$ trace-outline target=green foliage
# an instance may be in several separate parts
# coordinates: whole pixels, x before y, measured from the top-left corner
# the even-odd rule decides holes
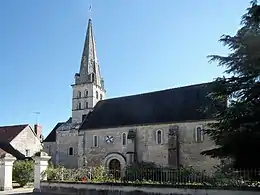
[[[34,162],[31,160],[18,160],[14,162],[13,169],[13,180],[15,180],[20,186],[24,186],[29,182],[33,181],[34,174]]]
[[[66,169],[66,168],[61,166],[55,167],[51,164],[50,164],[47,169],[43,174],[42,177],[45,177],[47,174],[47,180],[52,181],[79,181],[88,180],[89,176],[89,170],[87,169],[82,168],[76,169]]]
[[[217,112],[214,116],[216,123],[209,124],[209,128],[206,132],[212,139],[218,147],[212,150],[203,151],[202,155],[208,155],[212,157],[223,158],[232,158],[234,163],[234,168],[241,168],[245,169],[252,168],[260,168],[260,158],[258,158],[258,150],[260,146],[260,7],[257,3],[257,1],[252,1],[251,5],[243,17],[241,24],[242,26],[234,36],[227,35],[223,35],[219,41],[229,48],[230,54],[226,56],[212,55],[209,56],[211,62],[217,62],[221,66],[225,68],[225,73],[229,76],[216,79],[213,83],[213,92],[209,96],[213,102],[214,105]],[[225,102],[228,100],[229,104],[228,106],[224,106],[218,102]]]
[[[98,166],[93,168],[88,169],[84,168],[76,169],[67,169],[63,167],[56,167],[50,166],[45,172],[43,176],[47,176],[45,175],[48,174],[48,180],[51,181],[78,182],[105,183],[117,183],[140,184],[164,184],[186,186],[194,186],[192,185],[201,186],[217,186],[254,187],[260,187],[260,182],[255,181],[245,180],[245,178],[239,177],[242,175],[237,172],[232,171],[227,167],[223,165],[216,167],[216,171],[214,175],[208,176],[203,172],[199,172],[191,167],[181,167],[180,169],[176,169],[162,168],[156,167],[154,163],[143,162],[129,167],[127,167],[124,178],[117,178],[113,177],[113,174],[109,174],[109,171],[102,166]]]
[[[112,175],[108,175],[106,169],[105,171],[105,167],[101,166],[98,166],[91,169],[91,181],[94,182],[105,182],[109,180],[109,179],[113,179],[113,176]]]
[[[206,174],[205,173],[201,173],[197,171],[191,167],[182,167],[178,169],[172,169],[165,167],[157,167],[154,163],[150,162],[140,162],[142,163],[135,164],[126,168],[126,175],[124,179],[124,180],[131,181],[141,181],[162,182],[169,182],[173,183],[180,182],[188,182],[192,180],[194,180],[198,181],[206,178]]]

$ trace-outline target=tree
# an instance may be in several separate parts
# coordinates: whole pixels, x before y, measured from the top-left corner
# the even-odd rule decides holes
[[[229,48],[230,54],[226,56],[210,55],[210,62],[218,62],[218,64],[226,69],[225,73],[229,76],[216,79],[213,83],[213,91],[209,95],[216,110],[214,117],[216,122],[209,124],[210,128],[206,130],[206,134],[208,134],[218,147],[211,150],[203,151],[202,154],[217,158],[232,158],[234,168],[260,168],[259,147],[260,149],[260,7],[255,0],[251,4],[246,13],[242,16],[241,27],[234,36],[224,35],[220,38],[220,42]],[[224,106],[218,102],[228,102],[228,105]]]
[[[33,181],[34,163],[34,161],[30,160],[18,160],[14,162],[13,169],[13,179],[19,184],[23,187],[24,186],[29,182]]]

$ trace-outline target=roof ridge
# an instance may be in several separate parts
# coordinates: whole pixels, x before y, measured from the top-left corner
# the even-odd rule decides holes
[[[127,125],[140,124],[169,123],[181,121],[196,121],[208,119],[212,119],[212,115],[214,112],[211,101],[207,98],[207,94],[211,91],[212,82],[205,83],[202,83],[184,86],[146,93],[103,100],[97,103],[93,111],[84,121],[80,128],[85,130],[86,129],[105,128],[109,126],[119,127]],[[207,107],[209,108],[207,112],[200,112],[201,107]]]
[[[30,124],[19,124],[15,125],[12,125],[0,126],[0,128],[13,127],[24,126],[28,126]]]
[[[182,86],[170,88],[154,91],[153,91],[142,93],[131,95],[122,96],[111,98],[105,99],[100,101],[97,103],[101,102],[100,103],[104,101],[114,100],[119,99],[123,99],[136,96],[141,96],[150,94],[154,94],[159,92],[163,92],[167,91],[180,89],[185,88],[193,87],[209,84],[213,82],[206,82],[204,83],[194,84]]]

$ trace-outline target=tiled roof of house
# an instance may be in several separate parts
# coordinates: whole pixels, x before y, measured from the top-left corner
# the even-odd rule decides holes
[[[212,115],[214,112],[211,101],[207,98],[207,94],[211,91],[211,83],[203,83],[201,84],[193,85],[176,88],[129,96],[109,99],[98,102],[93,111],[88,116],[82,124],[79,130],[98,129],[126,126],[131,126],[143,124],[151,124],[166,123],[190,121],[196,121],[208,119],[212,119]],[[208,107],[206,112],[201,112],[200,109]]]
[[[10,142],[23,130],[29,125],[27,124],[21,124],[23,125],[19,125],[5,126],[0,126],[0,142],[5,142],[9,143]]]

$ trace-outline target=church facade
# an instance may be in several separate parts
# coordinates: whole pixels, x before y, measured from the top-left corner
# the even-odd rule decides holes
[[[104,81],[102,77],[96,51],[95,39],[93,34],[92,21],[89,19],[79,74],[75,73],[75,82],[72,86],[73,91],[72,100],[72,116],[65,122],[59,122],[49,134],[44,141],[44,150],[52,156],[53,163],[57,165],[62,165],[69,168],[87,166],[91,167],[101,165],[113,169],[119,169],[123,170],[125,166],[138,162],[152,162],[160,166],[163,166],[176,168],[180,166],[192,166],[196,169],[210,171],[214,165],[219,164],[218,160],[207,157],[200,154],[203,150],[214,147],[213,143],[203,132],[209,122],[212,122],[214,110],[211,103],[206,97],[210,89],[211,83],[205,83],[135,95],[109,99],[105,99],[105,94]],[[202,108],[208,108],[203,113]]]

